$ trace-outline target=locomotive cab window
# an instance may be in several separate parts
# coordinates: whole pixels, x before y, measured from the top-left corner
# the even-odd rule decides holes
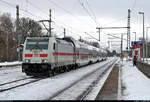
[[[37,49],[42,50],[47,50],[48,49],[48,45],[49,39],[27,39],[26,45],[26,49],[29,50]]]

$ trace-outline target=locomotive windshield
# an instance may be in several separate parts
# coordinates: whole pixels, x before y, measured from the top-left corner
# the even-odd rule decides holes
[[[48,49],[48,45],[49,39],[27,39],[26,45],[26,49],[29,50],[37,49],[44,50],[42,49],[47,50]]]

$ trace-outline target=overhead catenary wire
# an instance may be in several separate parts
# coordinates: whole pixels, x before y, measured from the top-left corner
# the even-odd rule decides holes
[[[114,36],[110,34],[106,34],[115,38],[121,39],[120,37]],[[125,40],[127,39],[122,39],[124,40]]]
[[[16,7],[17,4],[13,4],[3,0],[0,0],[2,2],[13,8],[17,8]],[[20,8],[20,10],[31,15],[32,16],[39,18],[40,18],[42,17],[39,17],[28,11],[24,9]],[[44,18],[42,18],[42,19],[43,19]]]
[[[28,1],[30,5],[31,5],[41,11],[42,13],[47,14],[47,13],[42,10],[40,10],[42,9],[32,3]],[[73,14],[61,7],[54,2],[52,0],[52,3],[56,5],[60,8],[61,8],[67,12],[74,16]],[[61,22],[61,24],[65,25],[65,28],[68,28],[68,25],[66,26],[67,25]],[[98,40],[96,38],[92,36],[93,39]],[[70,26],[69,27],[71,29],[75,29]],[[56,18],[52,17],[54,19],[56,20],[54,21],[57,21]],[[78,36],[82,36],[76,33],[73,34],[77,34]],[[90,37],[91,35],[87,33]],[[78,29],[77,31],[79,32]],[[69,31],[71,31],[70,29]],[[63,28],[64,28],[64,27],[63,26]],[[81,32],[81,31],[80,30],[80,32]],[[73,33],[73,32],[72,31],[72,33]]]
[[[90,8],[88,1],[86,0],[87,4],[93,15],[93,17],[91,14],[84,5],[83,1],[82,3],[81,0],[78,0],[80,4],[83,8],[88,14],[91,18],[92,19],[93,19],[97,26],[96,15],[95,17],[91,9]],[[117,22],[128,18],[125,18],[127,17],[123,18],[122,18],[118,20],[116,20],[112,22],[111,23],[113,23],[117,21]],[[106,25],[106,24],[105,23],[105,25]],[[109,24],[110,24],[110,23],[109,23]]]
[[[16,4],[13,4],[3,0],[0,0],[1,2],[9,6],[10,7],[14,8],[15,10],[16,8]],[[27,11],[22,9],[21,8],[22,11],[27,13]],[[36,15],[31,14],[29,11],[28,14],[30,13],[30,15],[34,16]],[[19,14],[23,16],[24,15],[26,14]]]
[[[123,20],[127,19],[127,17],[122,17],[124,18],[120,18],[109,23],[106,23],[102,25],[104,26],[108,25],[119,22]],[[138,0],[134,0],[134,1],[131,7],[131,11],[134,11],[137,1]]]
[[[82,0],[78,0],[80,5],[81,5],[84,10],[86,11],[89,16],[94,22],[97,26],[97,21],[96,21],[94,17],[93,19],[93,17],[86,7],[85,6],[83,2],[80,1]]]
[[[26,10],[22,9],[20,9],[20,10],[29,14],[35,17],[39,18],[39,17],[30,12]],[[17,6],[15,5],[10,3],[2,0],[0,0],[1,1],[6,4],[14,8]],[[70,30],[69,29],[70,32],[79,36],[81,36],[79,34],[75,33]],[[40,17],[42,20],[43,18]],[[37,7],[36,7],[36,8],[40,9]],[[89,35],[88,32],[87,34]],[[29,4],[29,1],[28,2]],[[30,3],[31,5],[31,2]],[[32,5],[33,5],[33,4],[32,3]],[[34,6],[35,8],[35,5]],[[94,37],[93,36],[93,38],[94,38]],[[96,39],[96,38],[95,37],[95,39]]]
[[[98,41],[99,41],[99,40],[88,33],[86,32],[85,34],[89,35],[90,37]]]
[[[15,5],[3,0],[0,0],[2,2],[14,8],[17,6]]]
[[[33,6],[35,8],[39,10],[44,14],[48,15],[47,12],[44,11],[40,8],[34,4],[30,2],[28,3]],[[64,28],[68,28],[68,24],[67,26],[63,23],[62,22],[61,23],[64,27],[62,28],[66,27]],[[55,21],[57,21],[56,18],[52,17]],[[54,1],[53,3],[59,7],[61,6],[58,6]],[[73,28],[69,26],[69,28],[73,29]],[[64,8],[64,10],[65,10],[65,9]],[[69,31],[70,31],[70,30],[69,29]]]
[[[120,18],[109,23],[106,23],[102,25],[105,26],[115,23],[119,22],[123,20],[127,19],[127,17],[122,17],[124,18]],[[134,11],[137,1],[138,0],[134,0],[134,1],[131,7],[131,11]]]
[[[57,5],[59,4],[51,0],[46,0],[50,3],[51,3],[62,10],[69,14],[73,17],[79,21],[84,23],[85,24],[82,19],[79,18],[79,17],[68,10],[67,10],[61,6],[59,5]],[[87,26],[91,27],[93,26],[89,25]],[[87,24],[86,23],[86,25],[87,25]]]
[[[131,8],[131,11],[134,11],[137,1],[138,0],[134,0],[133,4]]]
[[[42,9],[32,3],[28,1],[28,3],[42,12],[42,13],[47,14],[47,13],[42,10],[40,10]],[[73,17],[74,15],[73,14],[60,6],[53,1],[51,0],[50,1],[58,7],[63,9],[64,10],[68,13],[72,15]],[[93,38],[93,39],[98,40],[96,38],[91,35],[87,33],[85,33]],[[72,28],[70,25],[69,28],[73,29],[75,28]],[[75,33],[73,34],[78,34],[76,35],[81,36],[79,34]],[[57,21],[56,18],[52,18],[56,20],[54,21]],[[60,23],[66,26],[65,27],[67,26],[63,23]],[[67,27],[68,29],[68,24]],[[69,30],[70,31],[71,33],[71,30]],[[63,28],[64,28],[64,27],[63,26]],[[81,32],[81,31],[80,30],[80,32]],[[74,32],[72,32],[72,33],[73,33]],[[48,1],[49,1],[49,0],[48,0]]]
[[[96,17],[87,0],[86,0],[87,4],[93,15],[93,16],[90,14],[90,12],[84,7],[87,12],[97,25],[97,20],[96,20]],[[59,7],[60,9],[63,9],[66,12],[75,17],[78,17],[72,14],[72,13],[57,4],[58,4],[51,0],[48,0],[48,1],[51,1],[51,3],[53,3],[56,6]],[[112,22],[111,23],[114,23],[122,20],[121,20],[128,19],[125,17],[125,18],[122,18],[118,20],[116,20]],[[82,2],[79,0],[80,4],[82,4]],[[110,23],[107,23],[107,24],[110,24]],[[96,39],[95,36],[94,39]],[[93,18],[93,17],[95,17]],[[91,35],[90,36],[91,36]]]
[[[29,4],[40,11],[42,13],[48,16],[50,16],[47,14],[49,13],[45,11],[40,8],[34,4],[32,2],[28,1]]]
[[[74,16],[72,13],[65,9],[60,6],[51,0],[49,0],[58,7],[62,9],[68,13]],[[116,20],[110,23],[113,23],[122,20],[122,19]],[[94,17],[94,14],[91,9],[90,9]],[[86,0],[89,7],[90,8],[88,1]],[[96,16],[94,18],[96,18]],[[123,18],[123,19],[125,19]],[[136,0],[135,1],[136,1]]]
[[[86,0],[87,5],[93,16],[97,25],[99,24],[97,20],[97,17],[96,16],[89,3],[88,0]]]
[[[103,32],[105,34],[118,39],[122,39],[120,37],[113,35],[109,33]],[[122,40],[126,40],[128,39],[124,39]],[[119,33],[122,34],[124,33]]]
[[[30,14],[30,15],[39,19],[39,18],[42,19],[44,18],[37,16],[34,14],[24,9],[20,8],[20,10],[28,14]],[[0,1],[14,8],[16,8],[16,4],[14,4],[1,0]],[[71,31],[72,30],[67,30],[70,31],[72,33],[77,34],[75,35],[82,36],[78,34]],[[37,7],[36,7],[36,8],[40,9]],[[73,28],[71,27],[70,27],[71,29]],[[29,1],[28,2],[29,4]],[[31,5],[31,2],[30,3]],[[35,8],[35,5],[34,6]],[[54,17],[54,19],[55,19],[55,18]],[[64,25],[64,24],[63,23],[63,25]],[[67,27],[68,29],[68,26]],[[94,37],[93,36],[93,38],[94,38]],[[96,38],[95,37],[95,39],[96,39]]]
[[[35,15],[35,14],[32,13],[24,9],[20,8],[20,10],[31,15],[32,16],[42,19],[44,19],[40,17]],[[16,8],[16,4],[13,4],[3,0],[0,0],[2,2],[14,8]],[[37,6],[36,7],[37,8],[39,9]],[[35,7],[35,5],[33,6]],[[28,2],[29,2],[29,1],[28,0]],[[30,3],[31,5],[31,2]]]
[[[48,0],[48,1],[52,1],[50,2],[52,3],[59,8],[60,8],[74,17],[78,20],[83,21],[81,20],[75,15],[70,12],[57,4],[53,1],[52,0]],[[95,40],[96,38],[92,36]],[[87,34],[91,36],[91,35],[87,33]],[[79,34],[79,36],[80,36],[80,35]]]

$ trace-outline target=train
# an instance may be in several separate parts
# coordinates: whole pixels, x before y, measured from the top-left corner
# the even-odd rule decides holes
[[[22,66],[22,72],[29,76],[34,76],[41,75],[52,76],[56,73],[58,73],[66,71],[70,71],[70,70],[78,68],[78,67],[93,63],[108,59],[107,58],[107,53],[105,49],[102,49],[98,46],[94,46],[94,44],[92,44],[86,43],[81,40],[75,40],[74,38],[70,37],[59,38],[53,37],[27,37],[24,43],[23,54],[22,61],[23,59]]]

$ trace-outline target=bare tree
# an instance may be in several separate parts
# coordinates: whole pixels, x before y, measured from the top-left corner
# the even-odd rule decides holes
[[[0,16],[0,61],[10,61],[17,60],[17,36],[18,36],[15,29],[16,29],[16,25],[15,23],[17,22],[13,22],[13,21],[10,14],[9,13],[5,13],[1,15]],[[42,29],[41,25],[37,22],[29,18],[21,18],[19,21],[19,33],[21,36],[21,43],[24,43],[24,39],[25,40],[27,36],[36,37],[36,36],[40,36],[44,33],[42,33]]]
[[[37,22],[29,18],[21,18],[19,22],[19,32],[21,35],[22,36],[21,43],[25,43],[24,42],[27,36],[33,37],[37,37],[42,35],[43,33],[42,34],[42,29],[41,25]]]
[[[15,49],[16,45],[16,39],[14,37],[14,28],[13,23],[11,17],[9,13],[5,13],[1,15],[0,18],[0,42],[1,40],[0,45],[1,45],[0,48],[1,51],[0,58],[3,58],[1,59],[0,60],[4,61],[3,60],[7,61],[5,60],[9,61],[13,60],[13,57],[15,57],[16,53]]]

